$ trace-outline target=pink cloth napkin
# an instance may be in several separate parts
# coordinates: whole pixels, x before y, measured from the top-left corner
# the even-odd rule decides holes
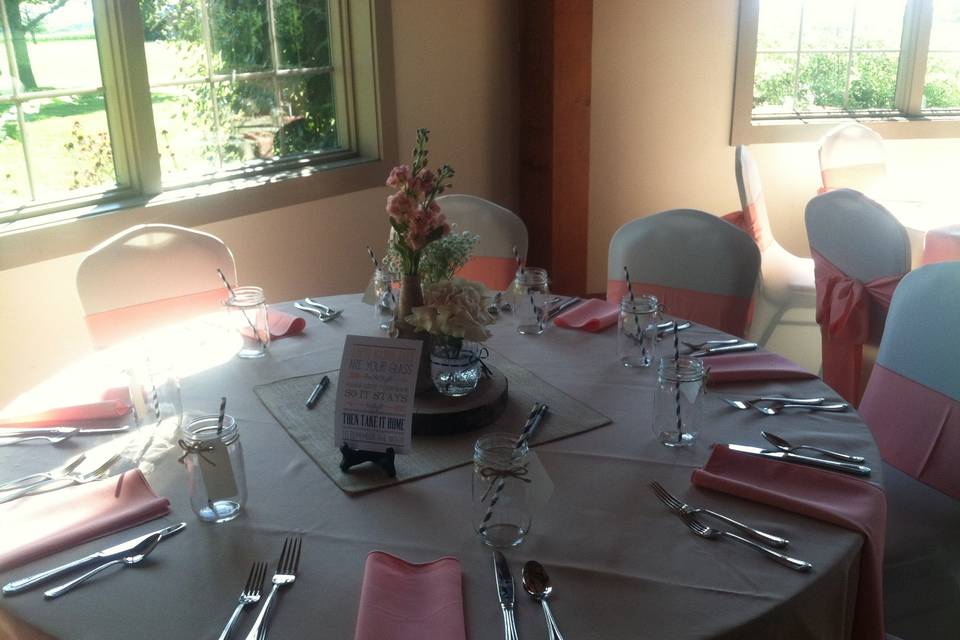
[[[273,340],[298,334],[305,328],[306,322],[304,318],[272,309],[268,311],[268,322],[271,340]],[[240,332],[248,338],[254,339],[254,335],[253,330],[248,327],[244,327]]]
[[[554,322],[557,326],[594,332],[600,331],[610,326],[617,324],[619,313],[619,305],[599,299],[588,299],[556,317]]]
[[[128,394],[125,400],[114,399],[71,406],[59,407],[28,415],[0,419],[0,428],[7,427],[21,428],[34,427],[42,427],[54,425],[63,425],[76,422],[94,420],[112,420],[123,416],[130,412],[131,407]]]
[[[118,476],[48,492],[31,495],[0,505],[0,572],[93,539],[121,531],[165,515],[169,512],[169,501],[155,494],[140,471],[135,469]]]
[[[709,368],[708,382],[716,383],[763,380],[816,378],[816,375],[807,371],[795,363],[777,354],[769,352],[747,352],[713,356],[704,360]]]
[[[858,640],[884,640],[882,570],[886,517],[886,499],[883,490],[874,484],[844,474],[736,452],[717,444],[703,469],[695,470],[692,475],[693,484],[791,511],[862,533],[865,539],[861,554],[860,577],[854,615],[853,639]]]
[[[445,557],[425,564],[412,564],[392,555],[374,550],[367,556],[360,599],[355,640],[465,640],[461,569],[459,561],[451,557]]]

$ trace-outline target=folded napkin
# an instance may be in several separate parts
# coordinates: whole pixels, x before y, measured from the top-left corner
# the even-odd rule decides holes
[[[374,551],[367,556],[360,599],[355,640],[465,640],[465,633],[460,563],[456,558],[446,557],[425,564],[412,564],[385,552]]]
[[[797,364],[775,353],[757,351],[726,354],[711,356],[708,363],[709,369],[708,382],[717,383],[762,380],[817,378],[815,374],[808,372]]]
[[[554,322],[557,326],[594,332],[602,330],[617,323],[619,314],[619,305],[599,299],[588,299],[556,317]]]
[[[884,640],[882,570],[886,517],[886,496],[881,488],[863,480],[839,473],[741,453],[717,444],[704,468],[695,470],[692,475],[693,484],[788,510],[862,533],[865,539],[861,553],[860,576],[854,615],[853,638],[857,640]]]
[[[273,340],[298,334],[306,327],[306,321],[304,318],[272,309],[268,311],[268,323],[271,341]],[[240,332],[249,339],[256,339],[253,330],[248,327],[243,327]]]
[[[33,414],[0,419],[0,428],[7,427],[23,428],[32,427],[40,427],[56,425],[68,425],[75,422],[95,420],[112,420],[123,416],[130,412],[131,406],[128,393],[125,400],[114,399],[77,405],[54,408]],[[112,389],[105,397],[114,395]]]
[[[140,471],[136,469],[106,479],[28,496],[0,505],[0,572],[96,538],[118,532],[165,515],[169,512],[169,501],[155,494]]]

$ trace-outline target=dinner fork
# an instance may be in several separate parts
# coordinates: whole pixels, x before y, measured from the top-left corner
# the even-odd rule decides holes
[[[218,640],[226,640],[239,620],[241,614],[244,609],[250,605],[257,603],[260,599],[262,590],[262,586],[268,566],[266,562],[255,562],[252,566],[244,587],[239,597],[238,603]]]
[[[21,489],[10,492],[0,497],[0,504],[11,501],[36,491],[40,487],[55,482],[64,481],[68,481],[67,487],[76,484],[83,484],[98,480],[106,476],[109,470],[120,458],[121,454],[115,454],[105,461],[97,468],[89,472],[79,473],[74,471],[58,476],[53,477],[30,485]]]
[[[772,535],[746,525],[724,515],[705,508],[688,505],[671,494],[656,480],[648,484],[655,494],[668,509],[682,517],[700,513],[712,516],[732,526],[757,540],[774,547],[781,548],[786,547],[790,542],[786,539]]]
[[[797,571],[808,571],[813,567],[810,563],[779,553],[745,538],[729,532],[707,526],[690,515],[681,514],[680,518],[693,533],[701,537],[709,539],[717,539],[723,537],[727,537],[743,543],[764,554],[781,564]]]
[[[48,471],[31,474],[20,478],[3,483],[0,487],[0,491],[10,490],[33,485],[40,481],[53,479],[56,476],[60,476],[68,474],[84,462],[86,455],[85,451],[81,453],[68,462],[63,466]],[[25,482],[37,477],[37,481],[28,483],[24,485]]]
[[[5,446],[21,444],[22,443],[37,440],[45,440],[53,444],[57,444],[73,437],[77,431],[75,430],[72,432],[59,435],[34,435],[21,437],[3,442],[0,442],[0,446]],[[0,434],[0,438],[6,438]]]
[[[276,595],[280,588],[291,584],[295,581],[302,545],[302,538],[286,537],[276,571],[272,578],[272,587],[251,630],[244,640],[265,640],[267,636],[267,630],[276,600]]]

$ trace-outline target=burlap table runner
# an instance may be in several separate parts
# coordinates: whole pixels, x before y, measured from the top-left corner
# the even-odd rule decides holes
[[[494,432],[519,433],[534,402],[545,402],[550,408],[530,444],[534,446],[590,430],[611,423],[610,419],[545,382],[530,372],[492,351],[488,362],[497,368],[507,377],[509,386],[507,407],[499,418],[488,426],[464,433],[444,436],[414,436],[412,453],[396,458],[397,478],[390,478],[380,469],[370,464],[361,465],[344,474],[340,469],[341,454],[334,442],[334,415],[338,371],[327,372],[332,383],[313,410],[307,410],[303,403],[324,373],[284,379],[255,387],[255,392],[273,416],[306,453],[338,487],[350,494],[377,489],[437,473],[472,462],[474,443],[482,434]]]

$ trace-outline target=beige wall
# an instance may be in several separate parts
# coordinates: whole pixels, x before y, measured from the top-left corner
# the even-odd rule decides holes
[[[516,10],[512,0],[397,0],[393,8],[394,56],[400,155],[405,159],[413,145],[417,126],[432,129],[431,158],[455,166],[454,191],[475,193],[514,208],[516,200],[514,113],[516,74]],[[388,190],[381,187],[215,223],[199,227],[221,237],[234,251],[241,281],[263,285],[272,301],[361,290],[369,276],[370,264],[364,248],[368,243],[381,252],[387,233],[384,205]],[[90,348],[73,282],[80,255],[69,256],[0,271],[0,406]]]
[[[739,207],[734,172],[734,150],[729,145],[737,21],[737,0],[595,0],[593,30],[590,209],[588,286],[591,291],[605,290],[606,256],[610,237],[618,227],[634,218],[670,208],[691,207],[722,215]],[[750,147],[761,172],[774,235],[789,251],[808,256],[802,209],[820,184],[816,144],[762,144]],[[956,181],[950,174],[960,156],[960,140],[889,140],[885,144],[890,177],[912,189],[918,184],[948,185]]]

